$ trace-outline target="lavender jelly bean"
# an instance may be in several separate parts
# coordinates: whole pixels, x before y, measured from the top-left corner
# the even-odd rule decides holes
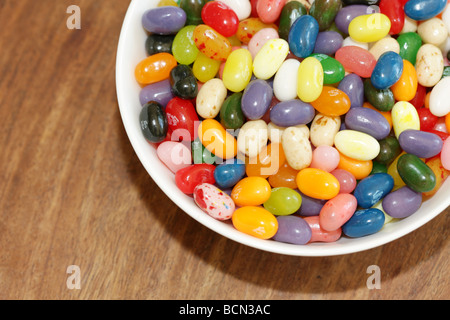
[[[362,80],[358,75],[351,73],[344,77],[344,78],[339,84],[337,88],[347,94],[351,102],[351,108],[362,107],[364,103],[364,84]]]
[[[171,90],[171,85],[169,79],[165,80],[148,85],[141,89],[139,96],[140,102],[142,106],[143,106],[150,101],[155,101],[160,103],[164,108],[168,103],[174,96]]]
[[[355,18],[359,16],[364,15],[371,13],[370,7],[366,5],[356,4],[358,5],[352,5],[346,6],[341,9],[336,16],[335,21],[336,26],[341,32],[345,34],[349,34],[348,29],[351,21]]]
[[[185,11],[179,7],[171,6],[165,6],[163,7],[159,7],[147,10],[142,17],[142,25],[148,32],[158,34],[171,34],[175,33],[181,29],[185,25],[187,17]]]
[[[297,99],[290,100],[281,102],[274,106],[270,113],[270,120],[278,126],[283,127],[287,127],[299,125],[306,124],[310,123],[313,119],[315,115],[315,110],[311,104],[302,101]]]
[[[341,34],[335,31],[324,31],[319,33],[317,37],[315,45],[314,52],[315,53],[330,55],[334,55],[337,50],[342,47],[343,41],[344,40]]]
[[[244,91],[241,102],[241,108],[243,113],[247,118],[251,120],[255,120],[259,119],[263,117],[267,111],[271,103],[273,96],[273,90],[270,84],[264,80],[259,79],[255,80],[252,80],[247,86]]]
[[[411,130],[406,130],[401,133],[398,140],[403,151],[408,153],[413,154],[421,158],[429,158],[433,157],[437,155],[441,152],[443,146],[443,142],[441,138],[437,135],[433,133],[417,130],[413,130],[409,129]]]
[[[385,197],[382,202],[382,206],[384,211],[390,216],[394,218],[405,218],[413,214],[421,207],[422,201],[422,193],[414,191],[406,186],[392,192]]]
[[[280,242],[302,245],[307,244],[311,239],[312,235],[312,231],[308,223],[302,218],[297,216],[290,215],[288,216],[277,216],[278,225],[278,229],[276,234],[274,235],[273,240]]]
[[[325,204],[327,201],[325,200],[315,199],[305,195],[298,191],[296,192],[299,192],[302,198],[302,203],[300,209],[296,213],[302,216],[318,216],[322,208]]]
[[[389,122],[386,119],[382,114],[374,110],[367,108],[363,107],[361,108],[352,108],[345,116],[345,124],[347,129],[355,130],[369,134],[377,140],[381,140],[385,138],[389,135],[391,130]]]

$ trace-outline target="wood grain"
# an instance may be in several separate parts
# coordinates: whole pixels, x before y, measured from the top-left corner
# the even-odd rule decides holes
[[[138,160],[125,133],[119,114],[115,90],[115,54],[122,21],[129,3],[117,0],[39,0],[0,0],[0,146],[0,299],[294,299],[450,299],[449,262],[449,209],[418,230],[382,247],[350,255],[321,258],[308,258],[277,255],[246,247],[216,234],[187,216],[168,199],[150,178]],[[80,5],[82,15],[82,30],[67,30],[66,25],[66,8],[72,4]],[[365,270],[371,265],[379,265],[381,272],[381,290],[369,290],[366,286],[368,275]],[[69,290],[66,284],[69,275],[66,271],[69,265],[78,265],[81,271],[81,290]]]

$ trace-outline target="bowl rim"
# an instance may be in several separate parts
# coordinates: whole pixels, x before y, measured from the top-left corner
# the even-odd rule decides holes
[[[414,231],[433,219],[447,208],[450,204],[450,178],[444,183],[434,197],[438,198],[432,206],[428,200],[423,202],[419,215],[415,214],[407,218],[386,224],[379,233],[356,239],[351,239],[343,237],[334,243],[313,243],[302,246],[278,242],[271,240],[262,240],[243,233],[235,229],[231,224],[213,219],[196,206],[192,198],[183,194],[178,190],[174,190],[170,183],[166,183],[165,179],[170,179],[171,172],[157,159],[155,148],[145,141],[138,125],[138,118],[133,116],[130,111],[133,107],[137,108],[138,97],[132,96],[126,90],[131,86],[131,90],[141,90],[134,78],[134,67],[140,60],[130,61],[129,55],[134,44],[129,38],[146,36],[140,21],[140,16],[143,12],[143,8],[151,8],[155,6],[158,0],[131,0],[123,21],[117,47],[115,70],[117,100],[124,129],[137,156],[149,175],[172,202],[192,218],[209,229],[227,238],[244,245],[267,252],[293,256],[314,257],[319,257],[343,255],[369,250],[386,244],[402,237]],[[146,58],[143,44],[142,49],[138,54],[141,59]],[[142,30],[138,31],[139,26]]]

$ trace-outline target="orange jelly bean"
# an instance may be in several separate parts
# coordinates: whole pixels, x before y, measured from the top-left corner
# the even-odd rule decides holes
[[[135,76],[137,81],[142,85],[146,85],[158,82],[169,78],[171,70],[176,66],[177,66],[177,62],[173,55],[164,52],[152,55],[143,60],[136,66],[135,71]]]
[[[202,143],[204,147],[216,156],[223,159],[229,159],[234,158],[237,154],[237,142],[235,138],[228,132],[224,128],[217,120],[211,119],[204,119],[200,124],[198,128],[198,132],[199,138]]]
[[[408,101],[412,100],[415,96],[417,91],[418,83],[417,75],[416,71],[415,66],[411,64],[408,60],[403,60],[403,71],[401,76],[397,83],[396,83],[391,87],[394,97],[397,101]]]
[[[340,160],[338,165],[338,169],[341,169],[346,170],[351,173],[352,173],[355,178],[355,179],[360,180],[369,176],[373,168],[373,164],[372,160],[365,161],[357,160],[351,158],[346,156],[341,153],[340,154]]]
[[[246,172],[247,176],[257,176],[267,178],[277,173],[286,160],[284,152],[281,144],[276,143],[272,143],[262,148],[261,152],[255,157],[250,158],[246,167]]]
[[[347,94],[340,90],[331,86],[324,86],[319,98],[310,103],[318,112],[327,116],[340,116],[345,114],[350,110],[351,102]]]
[[[225,37],[207,25],[202,24],[195,27],[193,34],[194,42],[198,49],[206,56],[211,59],[221,61],[225,61],[228,57],[232,51],[232,47],[230,41]]]
[[[299,172],[296,178],[296,182],[299,190],[304,194],[310,197],[317,199],[322,199],[327,200],[331,199],[335,197],[339,194],[340,189],[340,185],[338,180],[332,174],[320,169],[312,168],[307,168],[299,171]]]
[[[381,111],[376,108],[373,106],[368,102],[364,102],[363,107],[365,107],[374,110],[378,112],[387,120],[389,124],[392,130],[393,124],[392,118],[391,111]]]
[[[447,114],[445,118],[445,122],[447,130],[447,132],[449,132],[450,134],[450,113],[448,114]]]
[[[261,177],[246,177],[238,182],[234,187],[231,192],[231,196],[237,206],[243,207],[244,206],[254,206],[261,205],[269,199],[271,195],[271,187],[268,181]]]
[[[297,187],[296,178],[299,171],[300,170],[296,170],[289,166],[289,165],[286,161],[280,168],[276,174],[270,176],[268,180],[270,184],[273,188],[284,187],[290,188],[293,189],[297,189]]]
[[[261,239],[269,239],[273,237],[278,230],[278,222],[275,216],[267,210],[261,207],[251,206],[246,206],[236,210],[232,216],[232,222],[234,227],[238,230],[242,232]]]
[[[440,188],[445,181],[450,175],[450,171],[445,169],[443,166],[439,155],[427,160],[426,163],[434,173],[436,177],[436,185],[434,189],[428,192],[424,192],[423,195],[425,197],[430,197],[434,195]]]
[[[244,44],[248,44],[253,36],[259,31],[262,29],[267,28],[272,28],[276,30],[278,30],[277,26],[274,24],[267,24],[263,22],[258,18],[252,17],[253,18],[248,18],[241,21],[240,22],[237,30],[236,35],[239,41],[240,41]]]

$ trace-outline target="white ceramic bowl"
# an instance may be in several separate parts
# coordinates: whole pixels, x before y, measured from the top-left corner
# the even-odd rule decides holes
[[[156,150],[146,142],[141,132],[138,119],[141,108],[139,100],[140,87],[137,83],[134,76],[135,66],[146,57],[144,44],[146,39],[146,33],[141,24],[141,17],[145,10],[155,7],[160,0],[132,0],[123,23],[117,52],[116,71],[116,81],[118,101],[123,123],[131,143],[138,157],[149,174],[163,191],[172,201],[189,215],[200,223],[212,230],[228,238],[248,246],[275,253],[297,256],[329,256],[353,253],[377,247],[399,238],[417,229],[435,217],[450,205],[450,180],[449,178],[436,195],[431,199],[423,203],[419,211],[405,219],[387,224],[381,231],[373,235],[355,239],[350,239],[343,237],[335,243],[315,243],[303,246],[287,244],[268,240],[261,240],[237,231],[231,224],[218,221],[209,216],[196,206],[192,198],[179,191],[175,184],[174,176],[157,157]]]

